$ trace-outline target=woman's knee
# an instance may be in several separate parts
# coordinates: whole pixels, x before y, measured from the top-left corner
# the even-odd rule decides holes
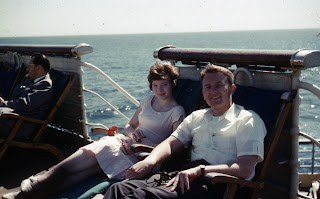
[[[98,164],[96,159],[94,153],[90,151],[82,149],[80,149],[74,153],[58,164],[57,167],[62,168],[66,170],[75,171],[75,172],[83,170],[88,169]]]
[[[49,174],[53,177],[51,178],[56,178],[56,180],[63,179],[72,174],[72,171],[71,173],[70,168],[67,168],[67,167],[63,165],[60,165],[55,167],[50,171],[48,172],[52,174]]]

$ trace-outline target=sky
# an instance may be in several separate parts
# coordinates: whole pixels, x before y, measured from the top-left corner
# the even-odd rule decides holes
[[[126,34],[139,33],[156,33],[189,32],[229,31],[242,30],[298,29],[317,28],[320,30],[320,0],[0,0],[0,37],[45,36],[76,35]]]

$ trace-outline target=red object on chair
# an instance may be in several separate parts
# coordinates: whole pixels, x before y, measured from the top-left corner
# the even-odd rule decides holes
[[[113,136],[118,133],[118,129],[117,126],[113,126],[109,128],[107,133],[109,137],[110,136]]]

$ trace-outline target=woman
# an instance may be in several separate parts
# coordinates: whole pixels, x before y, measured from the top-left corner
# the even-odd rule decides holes
[[[32,176],[21,183],[21,192],[12,193],[4,195],[3,198],[28,198],[33,197],[44,198],[47,196],[61,191],[72,185],[77,184],[94,175],[104,172],[109,179],[124,179],[126,170],[128,168],[138,161],[137,157],[130,149],[130,145],[135,142],[139,142],[143,144],[154,145],[158,144],[170,135],[175,130],[185,117],[185,113],[183,107],[177,104],[172,94],[178,75],[177,70],[168,62],[157,61],[150,69],[148,77],[149,85],[154,95],[151,95],[142,100],[137,110],[129,122],[124,129],[125,135],[119,134],[115,136],[106,136],[95,142],[81,148],[76,152],[43,174],[36,177]]]

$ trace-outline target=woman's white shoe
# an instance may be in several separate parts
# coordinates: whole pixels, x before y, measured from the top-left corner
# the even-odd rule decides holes
[[[38,182],[36,178],[37,177],[31,176],[30,177],[26,179],[21,182],[21,187],[20,185],[22,192],[27,192],[31,191]]]
[[[15,199],[15,198],[19,192],[12,192],[10,193],[5,194],[1,197],[4,199]]]

